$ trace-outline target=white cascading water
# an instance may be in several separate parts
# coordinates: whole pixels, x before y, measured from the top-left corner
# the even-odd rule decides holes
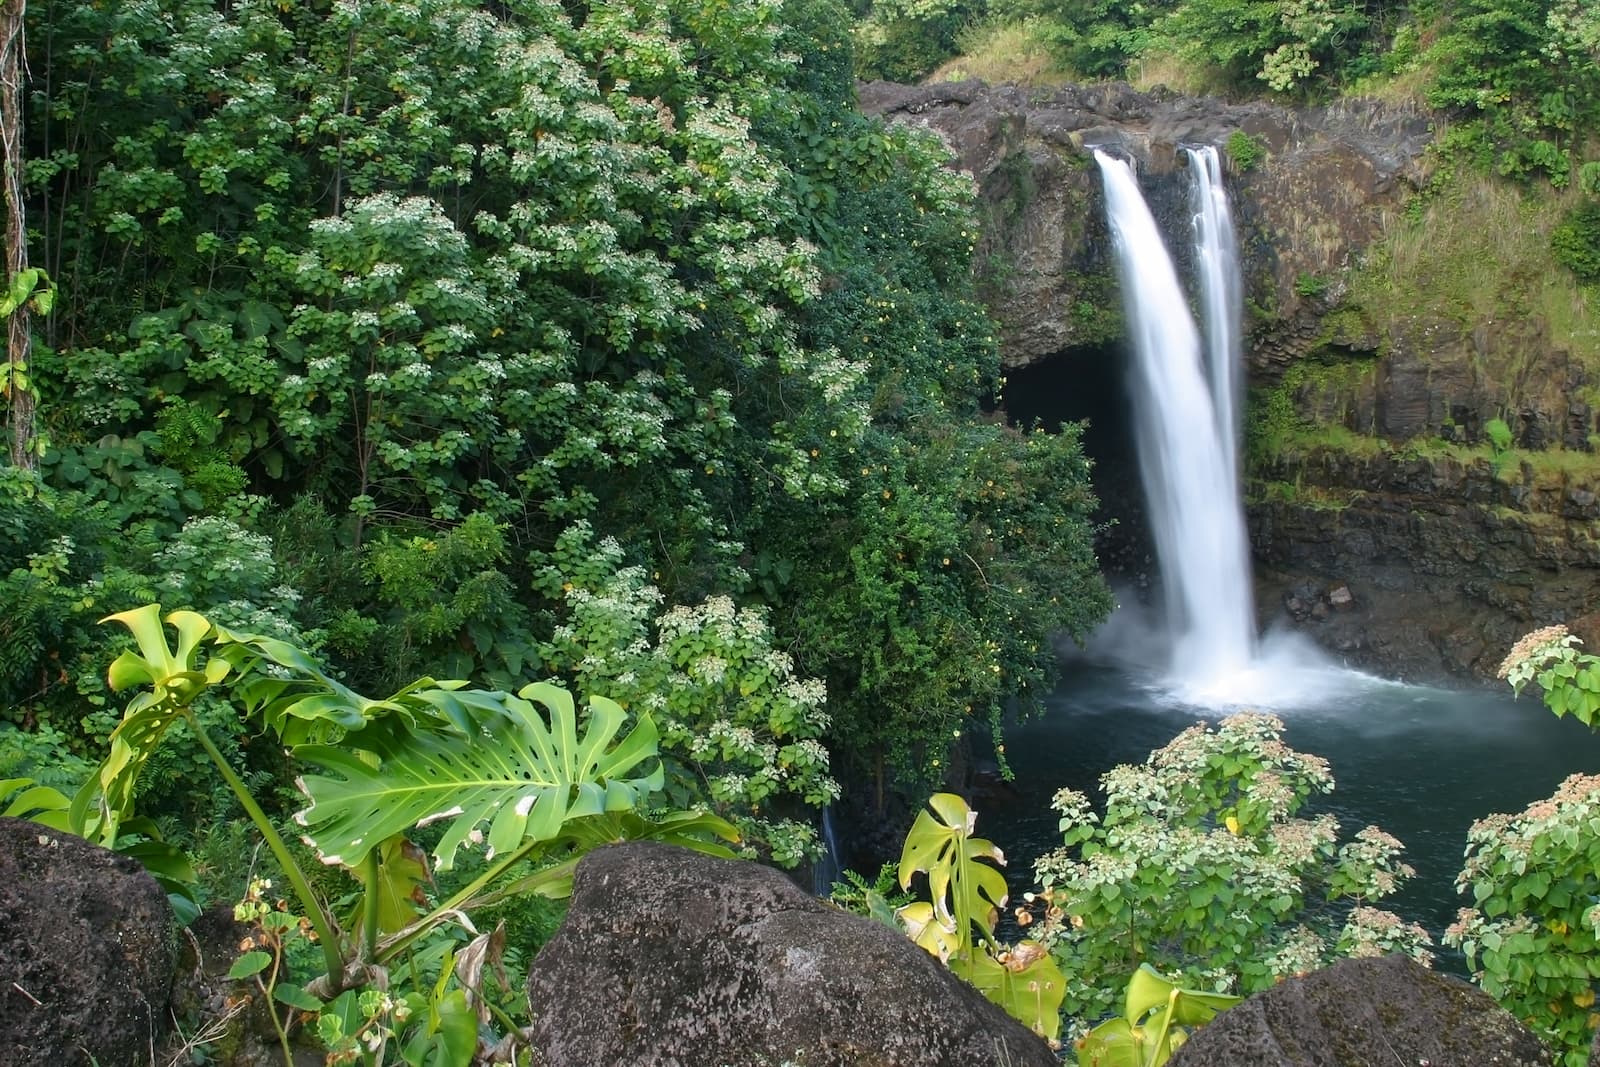
[[[1243,306],[1242,281],[1236,236],[1222,179],[1220,156],[1215,146],[1185,149],[1190,161],[1196,275],[1198,279],[1206,366],[1224,460],[1238,483],[1239,406],[1242,364],[1241,327]]]
[[[1207,334],[1214,339],[1211,363],[1228,380],[1215,401],[1203,367],[1199,335],[1171,259],[1129,164],[1097,150],[1134,360],[1133,399],[1142,478],[1160,565],[1172,645],[1169,669],[1172,680],[1203,702],[1227,694],[1235,678],[1248,672],[1255,654],[1255,628],[1246,536],[1238,490],[1233,369],[1221,366],[1237,348],[1237,315]],[[1212,248],[1200,257],[1230,261],[1220,269],[1237,272],[1237,258],[1218,244],[1217,233],[1232,226],[1196,221],[1197,235]],[[1227,206],[1218,186],[1215,195],[1201,194],[1212,205]]]

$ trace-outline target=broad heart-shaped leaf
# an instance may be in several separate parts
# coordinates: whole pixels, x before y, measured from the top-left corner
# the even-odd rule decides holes
[[[1038,1034],[1052,1041],[1058,1039],[1061,1020],[1060,1011],[1066,988],[1066,980],[1053,958],[1036,942],[1024,941],[1011,949],[1005,962],[982,947],[975,950],[966,968],[951,968],[965,973],[969,981],[991,1001]]]
[[[1117,1017],[1105,1021],[1091,1030],[1077,1045],[1079,1067],[1142,1067],[1143,1035],[1137,1032],[1125,1018]]]
[[[0,779],[0,816],[31,820],[44,826],[71,834],[68,816],[70,799],[54,788],[37,784],[29,778]]]
[[[588,721],[581,737],[571,694],[547,682],[526,686],[518,695],[479,693],[459,706],[473,728],[465,733],[431,711],[430,694],[416,690],[407,695],[410,714],[379,717],[346,737],[340,746],[310,745],[296,749],[294,755],[331,773],[303,776],[298,783],[312,803],[295,817],[325,862],[357,867],[372,847],[414,827],[442,821],[448,825],[434,852],[438,870],[450,870],[456,850],[473,830],[485,829],[491,853],[506,853],[530,841],[552,841],[568,820],[632,807],[663,784],[659,761],[647,775],[626,777],[656,755],[657,730],[649,718],[641,718],[630,734],[612,744],[627,715],[613,700],[591,697]],[[551,715],[548,726],[531,701],[541,703]]]
[[[928,799],[929,808],[920,812],[905,840],[898,873],[902,888],[908,888],[916,871],[927,874],[933,909],[941,925],[954,930],[962,945],[971,944],[973,923],[978,925],[982,940],[991,941],[995,915],[1007,899],[1007,887],[1002,873],[985,860],[1003,865],[1003,855],[991,842],[970,836],[977,816],[958,795],[938,792]]]

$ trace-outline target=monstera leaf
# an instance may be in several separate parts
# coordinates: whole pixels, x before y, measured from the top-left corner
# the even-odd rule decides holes
[[[1187,1028],[1201,1025],[1240,1001],[1240,997],[1186,989],[1165,978],[1148,964],[1142,964],[1130,979],[1125,994],[1124,1015],[1105,1021],[1089,1032],[1078,1045],[1079,1067],[1161,1067],[1187,1038]]]
[[[998,954],[980,952],[975,954],[968,979],[991,1001],[1049,1041],[1057,1041],[1061,1022],[1060,1012],[1066,989],[1065,977],[1047,950],[1037,942],[1025,940]]]
[[[898,872],[901,888],[909,888],[916,872],[926,873],[931,898],[932,924],[954,935],[959,949],[970,944],[975,923],[984,942],[991,941],[995,915],[1007,900],[1007,887],[1002,873],[987,860],[1003,866],[1005,857],[992,842],[971,836],[977,816],[958,795],[936,792],[914,822],[904,844]],[[924,932],[932,928],[924,924]]]
[[[144,684],[150,687],[130,700],[122,720],[111,734],[108,753],[93,776],[75,793],[68,817],[72,828],[86,837],[110,848],[118,838],[122,822],[131,816],[137,778],[169,727],[204,690],[227,676],[231,665],[214,657],[201,670],[197,665],[199,646],[212,631],[210,622],[192,611],[174,611],[164,621],[177,631],[178,643],[170,648],[158,605],[151,604],[102,619],[120,623],[133,634],[139,651],[124,650],[110,666],[107,679],[113,692]]]
[[[295,749],[293,755],[330,773],[303,776],[298,783],[312,803],[295,816],[324,862],[356,866],[381,842],[412,828],[442,821],[448,825],[434,852],[438,870],[450,870],[458,847],[476,830],[486,836],[490,855],[508,853],[531,841],[552,841],[569,820],[632,807],[663,784],[660,763],[641,775],[640,766],[657,755],[657,730],[645,717],[620,741],[615,739],[627,716],[614,701],[593,696],[582,736],[571,694],[555,685],[537,682],[515,695],[477,691],[471,701],[451,700],[452,715],[426,713],[437,705],[438,694],[418,689],[405,695],[408,714],[377,718],[347,736],[339,747],[312,744]],[[535,706],[535,701],[549,712],[548,725]]]
[[[368,917],[368,909],[376,909],[375,924],[378,931],[387,935],[403,929],[416,918],[427,902],[422,888],[429,880],[425,852],[402,835],[396,835],[381,843],[378,849],[378,863],[358,866],[353,873],[362,882],[363,890],[348,922],[351,928],[361,928]]]

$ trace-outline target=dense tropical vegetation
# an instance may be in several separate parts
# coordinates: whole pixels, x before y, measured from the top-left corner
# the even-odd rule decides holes
[[[5,470],[7,627],[0,682],[10,761],[94,755],[115,723],[100,680],[100,617],[153,599],[304,644],[353,683],[387,690],[422,672],[513,686],[538,676],[630,694],[659,712],[673,761],[728,813],[802,816],[769,844],[791,860],[804,850],[804,811],[837,795],[825,748],[890,788],[934,780],[953,734],[995,719],[1004,700],[1048,687],[1051,633],[1085,633],[1108,604],[1089,549],[1087,468],[1072,433],[1022,436],[981,416],[998,372],[991,324],[971,298],[969,189],[925,138],[871,123],[853,110],[844,22],[824,3],[778,15],[776,5],[337,4],[330,7],[193,3],[29,6],[35,80],[26,117],[30,251],[61,295],[37,329],[26,384],[37,400],[27,463]]]
[[[724,0],[232,0],[39,0],[7,7],[0,33],[0,114],[6,153],[8,359],[0,386],[8,461],[0,462],[0,813],[31,815],[141,856],[186,910],[223,899],[256,931],[234,975],[286,1010],[321,1014],[316,1033],[339,1061],[467,1062],[476,1049],[479,1005],[514,1043],[516,1000],[451,977],[456,959],[536,944],[577,854],[601,840],[652,835],[794,867],[817,855],[816,813],[848,790],[859,805],[920,810],[966,737],[1036,708],[1055,678],[1054,638],[1085,636],[1111,607],[1092,552],[1094,494],[1077,427],[1006,427],[994,325],[975,296],[973,188],[934,138],[864,117],[854,106],[854,76],[917,77],[999,38],[1042,50],[1061,77],[1145,77],[1175,60],[1215,91],[1302,100],[1361,90],[1412,96],[1452,115],[1440,169],[1568,189],[1547,253],[1586,286],[1600,273],[1600,9],[1579,0],[1092,0]],[[1284,748],[1271,721],[1254,716],[1196,733],[1107,778],[1109,811],[1063,793],[1064,849],[1043,862],[1038,941],[1003,947],[993,932],[1005,894],[959,798],[940,793],[913,825],[899,879],[932,895],[899,911],[918,939],[1047,1035],[1067,1012],[1087,1022],[1153,962],[1208,1016],[1221,988],[1250,990],[1341,953],[1422,949],[1422,932],[1369,905],[1405,877],[1397,842],[1371,827],[1347,842],[1300,806],[1332,784],[1319,760]],[[1578,886],[1594,876],[1593,783],[1582,780],[1525,814],[1475,828],[1462,881],[1479,905],[1449,932],[1490,989],[1575,1054],[1590,1032],[1597,918]],[[482,730],[520,754],[542,791],[525,806],[512,782],[444,821],[416,785],[422,763],[464,767]],[[1593,718],[1593,664],[1560,642],[1525,652],[1555,709]],[[383,842],[350,830],[352,799],[373,783],[407,798],[383,809]],[[1548,850],[1552,871],[1509,874],[1506,841]],[[510,924],[511,948],[443,919],[470,905],[481,925]],[[240,811],[273,851],[252,879]],[[409,976],[387,996],[368,979],[403,954]],[[550,752],[582,752],[578,775],[561,777]],[[295,903],[272,904],[265,877],[288,879]],[[305,847],[282,829],[296,808],[309,825]]]

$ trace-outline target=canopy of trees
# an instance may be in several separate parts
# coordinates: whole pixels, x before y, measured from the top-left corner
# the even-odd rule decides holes
[[[829,0],[693,3],[686,0],[356,0],[287,4],[266,0],[37,0],[27,6],[26,191],[31,256],[60,290],[51,314],[37,317],[27,383],[38,405],[27,465],[0,466],[0,766],[65,775],[115,724],[99,677],[107,639],[95,620],[149,600],[206,611],[216,622],[305,641],[354,684],[376,691],[425,673],[513,687],[538,676],[628,693],[651,668],[667,746],[726,811],[823,802],[836,793],[827,760],[906,786],[934,779],[954,737],[1049,687],[1054,633],[1083,634],[1109,607],[1091,549],[1089,472],[1074,432],[1017,434],[982,413],[1000,384],[993,326],[971,295],[971,189],[930,139],[864,119],[853,107],[848,13]],[[181,798],[190,767],[162,779]]]

